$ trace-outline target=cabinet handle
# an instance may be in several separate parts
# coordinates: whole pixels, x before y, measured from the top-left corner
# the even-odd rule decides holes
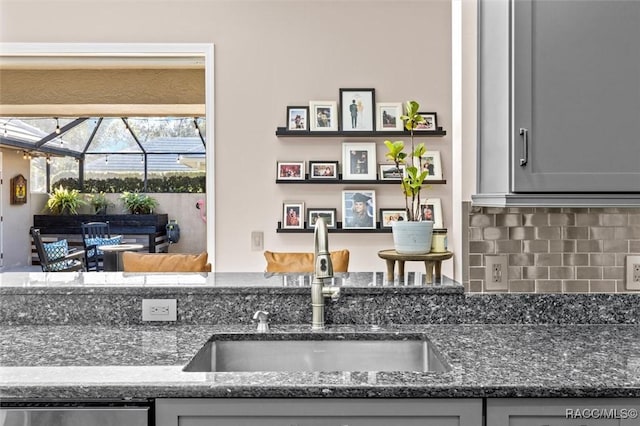
[[[528,133],[528,129],[524,128],[520,128],[519,130],[519,134],[524,136],[523,137],[523,158],[520,158],[520,166],[525,166],[528,162],[528,148],[529,142]]]

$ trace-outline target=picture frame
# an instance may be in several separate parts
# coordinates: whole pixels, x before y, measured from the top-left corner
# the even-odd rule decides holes
[[[425,122],[417,125],[414,129],[414,131],[435,131],[438,129],[437,124],[437,113],[433,112],[418,112],[424,119],[425,117]]]
[[[380,224],[380,228],[391,228],[393,222],[404,220],[405,222],[407,219],[407,213],[406,209],[400,208],[380,208],[379,212]]]
[[[337,214],[337,208],[307,208],[307,228],[315,228],[315,224],[318,217],[324,218],[328,229],[335,229],[337,226],[336,216]]]
[[[376,131],[404,131],[404,123],[401,117],[403,113],[403,104],[400,102],[388,102],[376,104]]]
[[[396,181],[400,181],[406,173],[406,165],[402,164],[398,167],[394,164],[383,163],[379,165],[379,169],[378,180],[385,181],[389,180]]]
[[[309,132],[309,106],[287,106],[287,115],[286,119],[287,125],[287,130],[292,131]]]
[[[343,142],[342,147],[342,154],[343,180],[376,180],[377,175],[376,164],[376,142]]]
[[[443,217],[442,213],[441,200],[438,198],[432,198],[428,199],[420,200],[420,216],[421,220],[431,220],[434,222],[433,227],[434,229],[443,228]],[[431,213],[428,213],[430,209]]]
[[[329,131],[337,131],[339,118],[338,115],[337,102],[333,101],[309,101],[310,129],[311,132]]]
[[[361,189],[357,190],[342,190],[342,229],[376,229],[376,203],[375,190],[369,189]]]
[[[425,179],[426,181],[431,180],[442,180],[443,178],[440,151],[426,151],[420,159],[421,163],[422,169],[428,171],[428,175]]]
[[[305,161],[292,161],[288,162],[282,161],[277,161],[277,180],[305,180]]]
[[[13,205],[26,204],[28,195],[27,188],[27,179],[21,174],[19,174],[14,177],[10,179],[10,204]]]
[[[353,132],[374,131],[375,127],[375,89],[371,88],[339,88],[340,112],[340,129],[345,132]]]
[[[315,161],[311,160],[313,161],[309,161],[309,180],[339,180],[339,161]]]
[[[283,203],[283,211],[281,226],[284,229],[304,229],[304,202],[298,201],[288,201]]]

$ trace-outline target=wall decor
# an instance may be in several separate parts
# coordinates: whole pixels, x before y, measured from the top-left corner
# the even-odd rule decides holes
[[[293,131],[309,131],[309,106],[287,106],[287,129]]]
[[[282,228],[289,229],[304,229],[304,202],[298,201],[288,201],[283,203],[283,213]]]
[[[329,229],[336,229],[336,216],[337,212],[336,208],[307,208],[307,228],[314,228],[317,220],[320,216],[323,218],[326,224]]]
[[[415,127],[414,131],[437,131],[437,114],[434,112],[418,112],[425,120],[424,122],[419,124]]]
[[[407,214],[406,209],[398,208],[380,208],[380,214],[379,212],[380,220],[380,224],[382,228],[390,228],[393,222],[400,221],[407,221]]]
[[[403,113],[403,104],[400,102],[388,102],[384,103],[376,103],[376,130],[381,131],[404,131],[403,121],[401,117]]]
[[[339,161],[309,161],[309,179],[328,180],[335,180],[339,179]]]
[[[379,164],[379,171],[378,180],[393,180],[400,181],[404,175],[406,169],[406,165],[402,164],[398,167],[394,164]]]
[[[365,189],[363,190],[346,190],[342,191],[342,227],[345,229],[376,229],[376,199],[374,190]]]
[[[442,180],[443,177],[440,153],[439,151],[426,151],[421,158],[422,169],[428,172],[428,176],[424,180]]]
[[[342,149],[343,180],[376,180],[376,146],[375,142],[361,142],[355,143],[343,142]]]
[[[14,205],[17,204],[25,204],[27,201],[27,181],[23,175],[19,174],[10,180],[10,204]]]
[[[433,198],[429,199],[421,200],[420,204],[421,220],[430,220],[434,222],[433,227],[435,229],[444,227],[443,225],[441,201],[439,198]]]
[[[310,117],[310,131],[338,131],[338,117],[337,102],[333,101],[309,101]]]
[[[277,179],[282,180],[305,180],[305,163],[302,161],[289,162],[285,162],[277,161]]]
[[[342,131],[373,131],[375,128],[375,89],[370,88],[364,89],[339,88],[340,96],[340,127]]]

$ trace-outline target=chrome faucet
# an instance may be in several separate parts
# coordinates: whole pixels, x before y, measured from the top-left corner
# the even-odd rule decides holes
[[[324,317],[325,297],[331,297],[332,300],[336,300],[339,296],[339,287],[333,286],[324,287],[324,280],[333,278],[333,267],[328,247],[328,232],[326,224],[323,218],[319,217],[316,222],[314,233],[314,250],[315,258],[313,279],[311,285],[312,323],[312,331],[317,331],[324,330],[325,321]]]
[[[261,333],[265,333],[269,332],[269,328],[268,319],[269,313],[265,311],[259,310],[255,312],[253,316],[253,320],[257,320],[258,322],[257,331]]]

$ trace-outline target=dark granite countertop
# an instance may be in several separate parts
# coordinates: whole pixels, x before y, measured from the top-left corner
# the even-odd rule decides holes
[[[330,334],[375,333],[424,334],[436,347],[451,370],[443,373],[393,372],[252,373],[219,373],[185,372],[181,370],[214,333],[238,333],[238,338],[254,332],[254,327],[222,325],[148,325],[114,326],[83,325],[29,326],[0,326],[0,397],[8,398],[118,398],[124,395],[133,397],[480,397],[640,397],[640,325],[405,325],[384,328],[378,331],[350,326],[331,326],[324,333]],[[271,333],[297,333],[310,334],[308,325],[274,325]]]

